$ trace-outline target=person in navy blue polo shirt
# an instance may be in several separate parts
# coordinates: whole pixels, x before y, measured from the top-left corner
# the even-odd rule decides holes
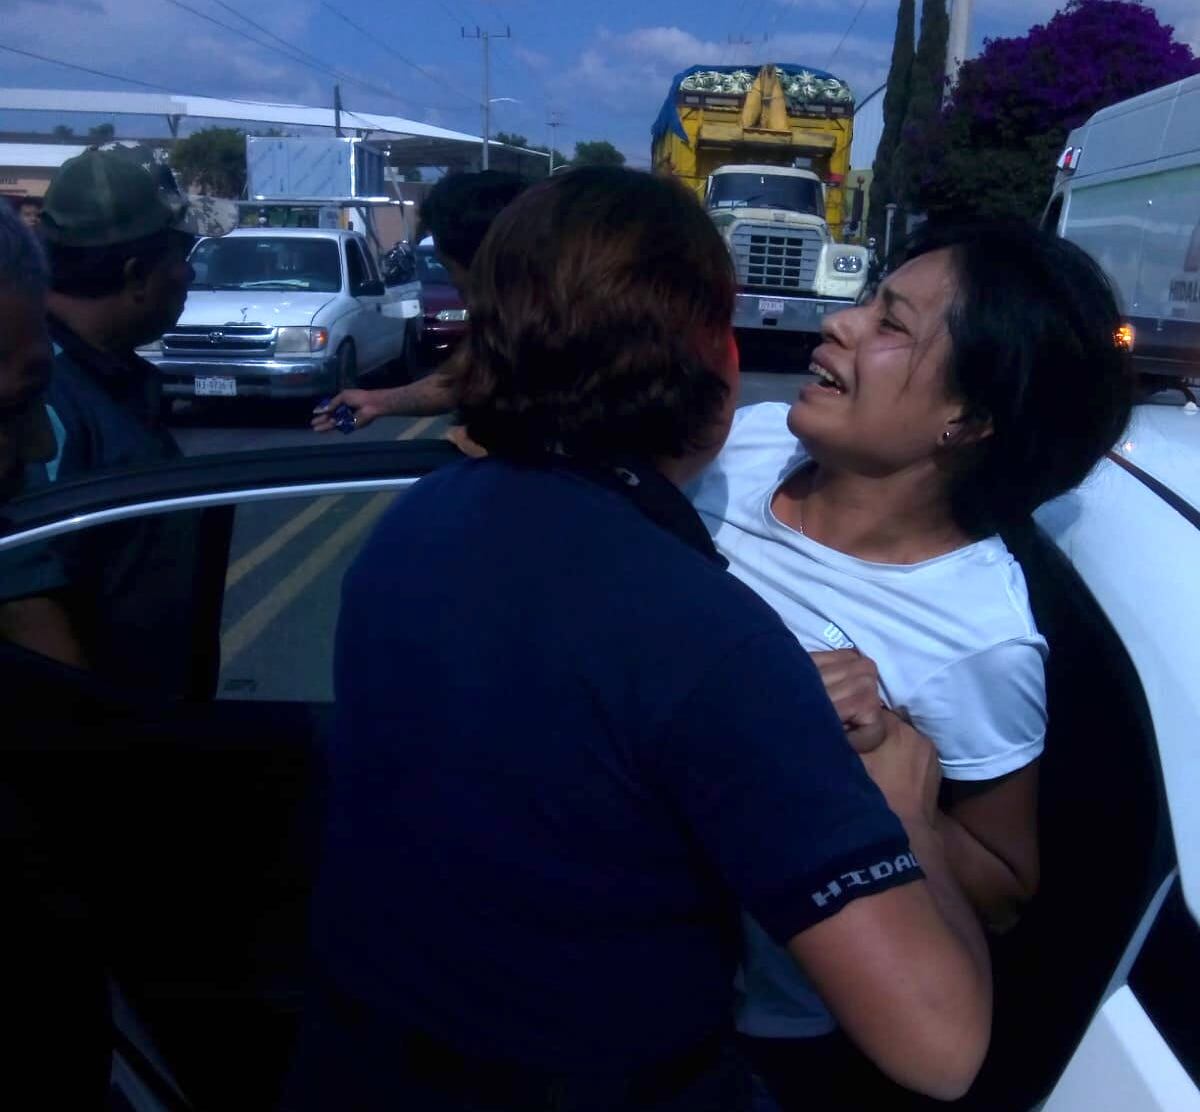
[[[719,451],[732,417],[737,368],[729,331],[734,285],[727,250],[700,205],[674,182],[628,171],[593,167],[549,180],[520,197],[498,217],[473,267],[468,298],[473,330],[453,365],[467,431],[490,455],[453,464],[420,481],[384,518],[346,577],[335,652],[336,713],[324,858],[315,907],[315,986],[289,1090],[291,1108],[613,1112],[629,1109],[723,1112],[748,1107],[748,1076],[729,1051],[740,908],[745,908],[805,969],[850,1037],[895,1080],[936,1096],[955,1097],[971,1082],[986,1048],[990,1009],[987,951],[973,915],[950,876],[935,824],[938,765],[931,744],[909,729],[850,745],[810,660],[770,608],[730,575],[680,489]]]

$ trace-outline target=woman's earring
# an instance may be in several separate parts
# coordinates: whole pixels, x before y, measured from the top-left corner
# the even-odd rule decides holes
[[[947,429],[943,431],[941,436],[941,440],[943,444],[948,444],[953,436],[952,430]]]

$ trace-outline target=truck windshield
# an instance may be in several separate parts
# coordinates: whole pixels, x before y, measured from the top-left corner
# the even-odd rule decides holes
[[[337,241],[330,239],[264,235],[260,237],[236,237],[207,239],[198,244],[190,258],[195,274],[192,289],[241,290],[291,290],[332,293],[341,289],[341,271]]]
[[[418,279],[423,283],[433,285],[453,285],[449,273],[438,259],[431,247],[418,248],[416,252]]]
[[[731,173],[715,175],[712,180],[708,204],[711,209],[749,206],[780,209],[819,216],[823,215],[820,184],[812,179],[788,176],[782,174]]]

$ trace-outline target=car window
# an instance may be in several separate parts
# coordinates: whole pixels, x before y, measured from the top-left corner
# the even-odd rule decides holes
[[[449,273],[430,248],[420,248],[416,253],[418,279],[423,283],[434,285],[451,285],[452,283]]]
[[[194,290],[234,290],[239,291],[298,290],[317,292],[335,292],[340,288],[341,276],[335,240],[289,236],[233,236],[205,240],[197,245],[190,258],[196,277],[190,287]]]
[[[346,240],[347,271],[349,287],[352,292],[358,290],[367,279],[366,265],[361,251],[358,244],[352,240]]]
[[[380,274],[374,254],[372,250],[367,249],[365,253],[366,265],[369,278],[373,281],[380,281]]]
[[[220,636],[221,656],[217,697],[221,699],[261,699],[291,702],[331,702],[334,639],[342,579],[377,522],[403,492],[383,491],[373,493],[332,493],[314,497],[243,503],[237,507],[226,574]]]

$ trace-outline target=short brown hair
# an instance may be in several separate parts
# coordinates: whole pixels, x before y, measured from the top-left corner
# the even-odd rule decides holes
[[[675,458],[700,445],[723,405],[728,389],[717,373],[732,315],[735,282],[730,257],[717,231],[694,196],[673,180],[613,167],[587,167],[548,180],[524,192],[497,217],[473,264],[467,298],[472,329],[447,370],[456,380],[461,413],[471,437],[495,454],[526,455],[557,449],[591,460]]]

